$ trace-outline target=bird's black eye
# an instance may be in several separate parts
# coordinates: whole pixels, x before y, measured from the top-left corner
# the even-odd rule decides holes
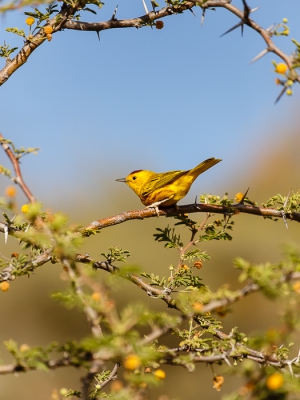
[[[137,178],[138,177],[134,176],[133,175],[132,180],[136,180]]]

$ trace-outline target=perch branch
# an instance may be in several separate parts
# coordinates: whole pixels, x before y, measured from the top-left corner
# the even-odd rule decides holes
[[[265,218],[282,218],[282,212],[271,208],[265,208],[238,203],[230,206],[225,206],[209,204],[192,204],[179,206],[177,211],[172,207],[161,209],[159,211],[159,216],[164,216],[168,217],[188,213],[194,213],[198,212],[228,215],[232,215],[242,213],[250,214],[264,217]],[[142,220],[146,218],[157,217],[156,209],[149,209],[127,211],[117,215],[94,221],[82,229],[82,234],[87,235],[94,232],[100,231],[101,229],[123,223],[127,221],[137,219]],[[285,213],[286,220],[287,219],[300,222],[300,213],[298,212]]]

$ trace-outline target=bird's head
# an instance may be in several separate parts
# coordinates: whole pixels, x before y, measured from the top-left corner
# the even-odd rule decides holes
[[[136,170],[132,172],[125,178],[117,179],[115,180],[119,182],[124,182],[133,190],[139,195],[141,191],[142,188],[145,184],[150,178],[153,174],[153,172],[152,171],[142,170]]]

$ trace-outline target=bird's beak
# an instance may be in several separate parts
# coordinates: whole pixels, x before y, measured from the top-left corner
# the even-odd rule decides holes
[[[121,182],[125,182],[126,183],[127,182],[126,178],[119,178],[121,179],[116,179],[116,181]]]

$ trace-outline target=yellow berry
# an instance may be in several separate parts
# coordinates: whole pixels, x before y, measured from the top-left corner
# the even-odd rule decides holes
[[[34,17],[30,16],[26,18],[25,23],[30,26],[34,24],[35,20]]]
[[[293,93],[292,89],[287,89],[286,92],[287,95],[291,96]]]
[[[189,271],[189,267],[186,265],[181,265],[181,268],[187,271],[188,269]]]
[[[235,195],[235,198],[238,203],[239,202],[241,201],[244,195],[243,193],[239,192]]]
[[[294,84],[293,80],[289,79],[286,83],[286,86],[292,86]]]
[[[161,370],[163,369],[159,369],[154,372],[154,376],[159,380],[161,380],[165,379],[166,375],[165,371]]]
[[[268,389],[274,391],[278,389],[283,385],[284,381],[283,375],[280,373],[276,372],[268,377],[266,383]]]
[[[155,24],[156,28],[157,29],[162,29],[164,26],[164,22],[160,20],[158,20],[158,22],[157,20]]]
[[[27,213],[29,212],[29,208],[28,204],[24,204],[21,208],[22,213],[26,214]]]
[[[0,283],[0,290],[4,291],[4,292],[8,291],[10,286],[9,282],[5,281],[4,281]]]
[[[69,392],[67,388],[61,388],[59,392],[62,396],[66,396],[68,393]]]
[[[48,41],[51,41],[52,39],[52,34],[47,34],[46,36]]]
[[[288,24],[288,19],[287,18],[283,18],[282,21],[282,22],[286,24],[287,22]]]
[[[15,197],[16,195],[17,190],[16,189],[14,186],[10,186],[5,189],[5,194],[9,197]]]
[[[224,381],[224,377],[222,376],[214,376],[213,383],[213,388],[217,390],[218,391],[222,390],[221,389],[222,384],[223,386]]]
[[[124,367],[128,370],[134,370],[140,367],[141,366],[141,362],[140,358],[136,355],[135,354],[131,354],[125,359],[124,363]]]
[[[20,347],[20,351],[23,352],[27,351],[31,348],[26,344],[22,344]]]
[[[53,29],[51,25],[46,25],[43,29],[45,34],[51,34],[53,31]]]
[[[276,65],[276,67],[275,71],[280,74],[284,74],[287,70],[288,68],[286,64],[284,63],[280,63]]]

